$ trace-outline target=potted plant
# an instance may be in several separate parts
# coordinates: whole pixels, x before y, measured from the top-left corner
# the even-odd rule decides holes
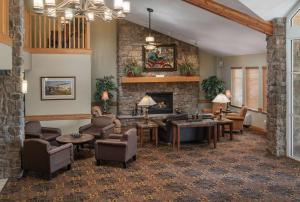
[[[219,79],[215,76],[212,76],[202,81],[201,85],[202,89],[205,93],[205,98],[209,100],[213,100],[218,94],[226,92],[225,91],[225,85],[224,81],[223,81]]]
[[[142,67],[138,65],[136,61],[134,60],[127,62],[126,66],[125,64],[124,72],[128,77],[132,77],[141,76],[142,74]]]
[[[95,100],[95,101],[99,102],[103,110],[105,107],[107,111],[112,104],[112,100],[114,96],[113,93],[113,92],[117,90],[117,86],[115,82],[113,81],[114,77],[112,76],[106,76],[103,78],[96,79],[96,92],[94,96]],[[108,94],[108,99],[102,99],[103,97],[105,91],[105,94]]]
[[[179,64],[179,70],[181,75],[186,76],[190,76],[195,75],[196,71],[192,62],[191,62],[186,59],[185,60],[183,63]]]

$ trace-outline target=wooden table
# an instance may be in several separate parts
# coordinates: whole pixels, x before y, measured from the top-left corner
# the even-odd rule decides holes
[[[208,143],[210,146],[211,139],[213,135],[213,142],[214,148],[216,148],[217,142],[217,136],[216,132],[217,126],[217,122],[213,120],[209,119],[206,119],[201,121],[185,120],[181,120],[173,121],[171,122],[173,126],[173,149],[175,149],[176,145],[176,141],[177,143],[177,151],[181,150],[180,149],[180,142],[181,128],[207,128],[209,129],[208,134]]]
[[[77,138],[75,138],[71,135],[70,134],[68,135],[62,135],[56,138],[56,140],[57,142],[62,144],[71,143],[75,146],[76,150],[79,151],[80,144],[81,145],[82,145],[86,143],[88,143],[94,140],[95,137],[93,135],[87,134],[82,134],[81,137]]]
[[[149,130],[151,138],[152,141],[152,136],[155,136],[155,142],[156,148],[158,145],[158,124],[154,123],[156,122],[149,121],[148,123],[144,122],[137,122],[137,131],[138,135],[140,138],[140,144],[141,148],[143,146],[144,132],[145,130]]]
[[[220,129],[221,127],[222,136],[224,137],[225,130],[225,126],[228,125],[229,127],[230,136],[230,140],[233,140],[233,132],[232,134],[233,128],[233,121],[225,118],[224,118],[221,120],[215,119],[215,120],[217,123],[217,140],[220,141]]]

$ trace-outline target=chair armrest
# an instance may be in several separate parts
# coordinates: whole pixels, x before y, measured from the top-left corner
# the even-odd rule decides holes
[[[102,128],[102,132],[105,133],[106,133],[110,130],[112,130],[115,126],[115,124],[112,124],[108,125]]]
[[[226,116],[227,119],[234,120],[238,120],[242,121],[245,119],[243,117],[237,116]]]
[[[110,139],[121,139],[123,135],[119,134],[109,134],[108,137]]]
[[[86,124],[88,125],[81,126],[79,129],[79,133],[82,133],[83,131],[88,129],[92,127],[94,125],[92,124]]]
[[[34,138],[41,139],[41,134],[27,133],[25,133],[25,138],[28,139],[33,139]]]
[[[127,142],[116,141],[106,140],[97,140],[95,143],[95,144],[99,145],[103,144],[102,145],[119,146],[125,147],[127,146]]]
[[[55,148],[48,151],[49,154],[52,155],[59,152],[64,150],[69,149],[72,151],[73,151],[73,145],[70,143],[66,144],[65,144],[61,146]]]
[[[45,127],[43,127],[41,128],[42,132],[55,133],[62,134],[61,129],[57,128]]]

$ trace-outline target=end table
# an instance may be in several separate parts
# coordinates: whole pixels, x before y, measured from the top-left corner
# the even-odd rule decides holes
[[[148,123],[144,122],[137,122],[137,131],[138,135],[140,138],[140,144],[141,148],[143,146],[144,132],[145,130],[149,130],[151,138],[151,142],[152,140],[152,136],[155,136],[155,142],[156,148],[158,145],[158,124],[155,123],[151,121],[147,122]]]

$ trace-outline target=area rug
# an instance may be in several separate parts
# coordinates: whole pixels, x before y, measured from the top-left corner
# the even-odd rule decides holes
[[[268,154],[266,150],[267,140],[262,136],[247,131],[243,135],[235,135],[233,142],[224,137],[217,145],[217,150],[205,144],[195,144],[183,145],[180,152],[174,152],[170,146],[161,146],[157,148],[149,144],[138,150],[137,161],[130,163],[128,169],[123,169],[121,164],[107,164],[103,166],[96,166],[94,157],[88,150],[85,157],[75,161],[70,171],[59,171],[51,181],[42,178],[44,177],[33,174],[19,180],[9,180],[0,195],[0,201],[63,201],[67,202],[86,201],[126,201],[130,202],[153,201],[174,201],[183,202],[208,201],[300,201],[300,163],[286,158],[276,158]]]

